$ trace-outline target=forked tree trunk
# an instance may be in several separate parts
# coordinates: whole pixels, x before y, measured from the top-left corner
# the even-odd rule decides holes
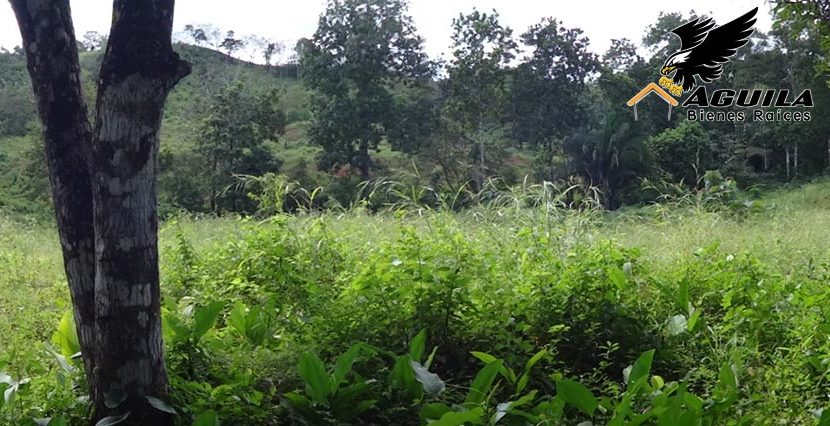
[[[190,72],[190,67],[171,50],[173,0],[115,0],[112,27],[99,77],[94,132],[89,129],[79,72],[77,51],[68,1],[12,0],[23,38],[30,73],[41,119],[65,265],[75,307],[75,315],[94,406],[93,424],[101,417],[131,413],[124,425],[172,425],[172,416],[150,406],[146,397],[166,398],[167,380],[162,348],[157,237],[156,188],[160,124],[166,96],[176,83]],[[106,401],[119,402],[116,407],[108,407]]]

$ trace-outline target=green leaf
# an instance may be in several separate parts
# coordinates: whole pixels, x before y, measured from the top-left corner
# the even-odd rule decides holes
[[[485,410],[481,407],[477,407],[471,410],[459,412],[448,412],[442,415],[437,421],[430,423],[430,426],[460,426],[469,423],[476,425],[483,424],[482,419]]]
[[[688,310],[690,306],[689,285],[688,278],[681,279],[679,290],[676,294],[676,301],[680,310],[684,312]]]
[[[598,402],[590,390],[580,383],[575,381],[566,379],[562,380],[556,382],[556,388],[557,396],[567,403],[575,407],[588,416],[592,416],[598,406]]]
[[[476,358],[483,362],[486,365],[490,363],[494,362],[498,360],[495,356],[482,352],[474,351],[470,353]],[[516,381],[516,377],[514,372],[510,369],[505,367],[502,363],[499,373],[513,385]]]
[[[713,392],[712,396],[717,402],[726,403],[731,403],[737,396],[738,382],[735,374],[733,365],[729,362],[724,362],[720,368],[718,376],[718,381]]]
[[[208,410],[199,414],[193,422],[191,426],[220,426],[219,419],[217,413],[213,410]]]
[[[476,358],[483,362],[485,365],[494,362],[498,360],[499,359],[494,356],[483,352],[480,352],[474,351],[470,353]]]
[[[217,301],[201,308],[196,311],[192,336],[194,341],[198,341],[205,333],[213,327],[221,311],[224,307],[224,302],[220,301]]]
[[[283,397],[289,400],[290,403],[296,407],[306,407],[306,408],[311,406],[311,401],[306,398],[305,396],[298,394],[294,392],[290,392],[283,394]]]
[[[307,392],[313,401],[320,403],[324,403],[327,399],[331,392],[331,380],[326,371],[325,366],[318,356],[311,352],[306,352],[300,357],[299,366],[299,374],[305,381],[307,385]]]
[[[419,415],[424,422],[428,424],[430,420],[438,419],[446,413],[453,410],[447,405],[443,403],[428,403],[423,406],[420,411]]]
[[[160,399],[150,396],[145,396],[149,404],[160,411],[175,415],[177,415],[176,410],[164,401]]]
[[[53,356],[58,362],[61,368],[67,373],[72,373],[76,368],[70,364],[65,356],[57,352],[48,344],[44,342],[44,346],[49,354]]]
[[[687,330],[688,332],[692,332],[694,331],[699,319],[701,314],[701,310],[696,310],[692,307],[690,306],[691,315],[689,317],[687,323]]]
[[[830,426],[830,410],[824,409],[826,410],[823,410],[819,418],[818,426]]]
[[[503,364],[501,360],[497,360],[488,364],[479,371],[472,383],[469,391],[465,400],[465,403],[479,404],[484,401],[499,371],[503,368]]]
[[[517,383],[516,388],[516,392],[519,393],[523,392],[527,385],[529,381],[531,371],[533,367],[540,360],[547,355],[547,351],[543,349],[538,352],[526,362],[523,372]]]
[[[607,274],[609,279],[619,290],[623,290],[627,282],[627,277],[624,271],[619,268],[615,266],[612,266],[607,269]]]
[[[95,426],[112,426],[124,422],[129,416],[131,412],[127,412],[122,415],[116,416],[108,416],[103,418],[97,422]]]
[[[653,388],[658,390],[664,388],[662,387],[666,384],[665,383],[661,376],[655,375],[654,374],[651,378],[651,384]]]
[[[426,328],[423,328],[411,341],[409,347],[409,354],[413,360],[420,363],[424,352],[425,348],[427,333]]]
[[[64,416],[60,415],[62,416],[54,417],[46,424],[49,426],[67,426],[67,422]]]
[[[229,325],[237,331],[241,335],[244,337],[246,336],[246,317],[247,307],[241,302],[236,302],[233,309],[230,312],[227,320]]]
[[[408,354],[396,358],[395,363],[391,372],[391,381],[392,385],[400,389],[404,390],[414,399],[420,398],[423,392],[423,388],[417,381],[412,367],[410,366],[411,356]]]
[[[652,362],[655,351],[653,349],[643,353],[636,361],[631,368],[628,378],[628,388],[631,389],[638,380],[649,375]]]
[[[339,385],[346,377],[351,370],[355,361],[362,351],[368,347],[363,344],[359,343],[353,345],[343,354],[336,359],[333,374],[333,378],[331,382],[331,392],[335,393]]]
[[[430,395],[437,395],[444,391],[445,387],[445,383],[441,380],[439,376],[430,372],[420,364],[410,359],[409,363],[415,375],[417,381],[421,383],[425,392]]]
[[[505,403],[498,403],[496,412],[493,416],[492,424],[498,423],[505,416],[513,411],[517,408],[532,402],[535,398],[537,391],[534,390],[523,396],[515,401],[509,401]]]
[[[68,358],[80,351],[80,346],[77,334],[73,315],[71,311],[69,311],[64,313],[58,325],[57,330],[53,334],[51,340],[58,348],[63,356]]]
[[[162,327],[165,341],[169,342],[176,341],[185,341],[191,333],[181,319],[176,316],[174,312],[164,309],[162,312]]]
[[[438,349],[437,345],[436,347],[434,347],[423,366],[428,369],[429,369],[433,361],[435,356]]]
[[[357,403],[351,411],[351,417],[356,417],[363,413],[374,406],[377,401],[375,400],[364,400]]]

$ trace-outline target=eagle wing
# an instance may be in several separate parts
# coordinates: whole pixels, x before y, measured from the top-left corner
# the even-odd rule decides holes
[[[728,23],[711,30],[707,34],[705,40],[693,48],[690,53],[687,62],[698,66],[719,67],[729,59],[738,49],[747,43],[748,39],[753,32],[753,27],[756,21],[755,17],[758,7]]]
[[[698,18],[684,24],[672,30],[671,32],[679,36],[681,40],[681,46],[680,50],[687,50],[701,43],[704,39],[707,33],[716,23],[710,18],[702,19]]]

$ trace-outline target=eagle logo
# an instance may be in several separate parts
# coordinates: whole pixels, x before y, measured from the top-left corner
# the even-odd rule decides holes
[[[753,27],[756,21],[755,17],[758,7],[730,22],[714,28],[715,22],[710,18],[697,18],[670,31],[681,38],[681,49],[667,58],[661,71],[660,85],[668,89],[675,96],[679,96],[683,93],[689,91],[697,84],[695,75],[704,83],[708,83],[720,77],[722,73],[722,67],[736,52],[739,48],[745,45],[753,32]]]

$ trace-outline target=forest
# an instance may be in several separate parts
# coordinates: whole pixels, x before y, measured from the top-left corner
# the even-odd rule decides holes
[[[830,2],[809,0],[771,1],[771,30],[753,29],[720,63],[721,72],[699,71],[695,87],[685,87],[673,57],[689,57],[682,28],[729,29],[728,19],[709,24],[703,12],[663,10],[638,40],[614,39],[606,53],[595,54],[584,31],[552,16],[526,28],[509,28],[497,10],[471,10],[453,18],[447,56],[430,58],[405,0],[328,0],[313,33],[289,46],[276,40],[202,23],[172,28],[173,0],[149,0],[153,7],[117,0],[110,34],[88,32],[75,39],[68,4],[50,9],[35,0],[10,0],[24,43],[0,52],[0,391],[0,425],[577,425],[830,425],[830,127]]]

